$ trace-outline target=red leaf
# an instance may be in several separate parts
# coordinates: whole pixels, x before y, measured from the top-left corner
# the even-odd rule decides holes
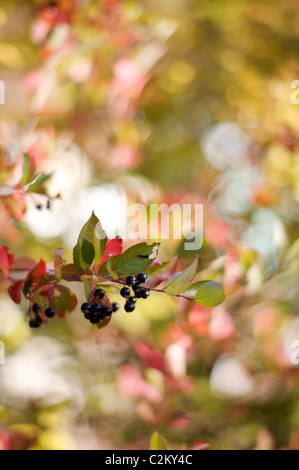
[[[8,275],[10,266],[14,263],[14,255],[8,253],[8,249],[5,245],[0,248],[0,269],[6,276]]]
[[[41,280],[45,277],[47,270],[46,264],[44,260],[41,259],[40,261],[30,273],[29,276],[32,279],[33,283],[39,284]]]
[[[15,303],[20,304],[21,302],[21,290],[24,284],[24,281],[19,281],[17,282],[8,288],[8,292],[11,298]]]
[[[122,254],[123,242],[121,238],[116,237],[115,239],[111,240],[108,242],[104,253],[100,263],[95,271],[98,272],[101,266],[111,257],[116,256]]]
[[[24,292],[26,294],[28,293],[33,285],[34,284],[39,285],[41,281],[45,276],[47,271],[47,267],[45,261],[41,259],[40,261],[33,269],[28,275],[25,281]]]

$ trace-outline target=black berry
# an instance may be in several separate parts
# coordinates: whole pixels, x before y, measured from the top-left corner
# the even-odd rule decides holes
[[[130,287],[134,285],[133,284],[137,281],[136,280],[135,276],[131,275],[127,277],[126,280],[126,285]]]
[[[95,324],[99,323],[99,322],[101,319],[101,315],[99,314],[92,314],[90,318],[90,323]]]
[[[39,205],[36,205],[36,209],[40,211],[44,208],[43,207],[41,204],[37,204]]]
[[[139,289],[139,290],[135,292],[135,296],[137,299],[142,298],[142,289]]]
[[[113,309],[112,308],[107,306],[108,307],[104,307],[103,311],[103,315],[106,317],[110,317],[112,315],[113,311]]]
[[[129,302],[136,303],[137,300],[136,297],[132,296],[130,296],[128,300]]]
[[[36,320],[31,320],[29,324],[30,328],[37,328],[41,327],[42,323]]]
[[[84,316],[87,320],[90,320],[91,315],[90,311],[85,311]]]
[[[141,296],[143,299],[147,299],[149,297],[150,293],[151,292],[147,289],[142,289],[141,292]]]
[[[138,274],[137,277],[137,281],[142,284],[146,282],[147,278],[147,277],[146,273],[142,272]]]
[[[91,308],[91,312],[90,310],[91,315],[96,314],[101,314],[103,311],[103,306],[99,304],[94,304]]]
[[[50,307],[45,310],[45,314],[47,318],[52,318],[54,317],[56,312],[55,311],[53,308]]]
[[[120,293],[122,297],[126,298],[130,296],[130,289],[127,287],[125,287],[121,289]]]
[[[135,283],[133,286],[133,290],[135,293],[140,290],[142,289],[142,284],[140,283]]]
[[[33,312],[37,314],[38,313],[41,311],[41,306],[38,304],[34,304],[32,308]]]
[[[81,311],[84,313],[86,312],[90,312],[91,308],[91,305],[88,303],[83,303],[81,307]]]
[[[129,313],[134,311],[135,309],[135,303],[131,302],[127,302],[125,305],[124,310],[125,308],[125,311]]]
[[[103,297],[105,296],[105,291],[102,289],[96,289],[94,293],[95,297],[96,297],[100,300],[104,298]]]
[[[113,312],[117,312],[115,311],[119,310],[120,306],[118,303],[113,303],[112,306]]]

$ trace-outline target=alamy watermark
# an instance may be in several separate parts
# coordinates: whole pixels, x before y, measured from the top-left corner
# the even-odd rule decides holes
[[[1,340],[0,343],[0,365],[4,365],[5,363],[5,347],[3,342]]]
[[[117,224],[109,234],[109,238],[120,237],[124,240],[184,240],[184,247],[185,251],[198,250],[203,246],[203,204],[174,204],[170,205],[164,204],[150,204],[148,207],[142,204],[134,204],[127,206],[127,202],[126,197],[121,196],[120,199],[122,217],[117,220]],[[97,231],[98,238],[105,238],[105,234],[101,229],[99,224]]]

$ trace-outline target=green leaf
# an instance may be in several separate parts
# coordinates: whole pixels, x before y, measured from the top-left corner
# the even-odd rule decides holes
[[[77,269],[82,269],[87,274],[93,262],[95,257],[94,238],[95,228],[99,221],[99,219],[95,216],[94,212],[82,229],[78,238],[78,242],[73,251],[73,255],[74,263]]]
[[[194,278],[197,273],[198,269],[199,262],[199,258],[197,255],[196,258],[192,264],[182,272],[176,273],[170,278],[163,290],[170,295],[178,295],[185,291],[188,287]]]
[[[95,267],[98,267],[105,251],[107,244],[107,240],[108,242],[107,236],[101,225],[100,221],[98,221],[98,222],[94,229],[94,240],[95,260]]]
[[[21,182],[21,186],[25,186],[28,182],[31,176],[31,173],[32,169],[30,157],[28,154],[24,154],[23,157],[23,176]]]
[[[162,450],[168,450],[168,446],[167,442],[162,435],[157,432],[154,432],[151,438],[151,444],[150,442],[151,450],[157,451]]]
[[[92,288],[91,284],[87,283],[83,283],[85,296],[87,303],[89,300],[89,299]]]
[[[50,174],[41,173],[30,183],[27,186],[27,191],[38,193],[45,194],[44,185],[52,175]]]
[[[106,265],[108,273],[110,274],[112,278],[116,280],[118,279],[118,275],[114,272],[112,267],[113,263],[113,258],[111,258],[107,260]]]
[[[197,282],[192,285],[185,291],[184,290],[183,296],[190,297],[198,303],[205,306],[210,307],[214,307],[222,303],[225,299],[225,295],[221,284],[215,281],[211,281],[207,280],[208,281],[203,281]]]
[[[153,243],[152,245],[148,245],[145,243],[141,243],[131,247],[122,254],[117,256],[113,258],[114,262],[112,267],[113,271],[121,275],[136,274],[148,268],[153,262],[157,255],[159,243]]]

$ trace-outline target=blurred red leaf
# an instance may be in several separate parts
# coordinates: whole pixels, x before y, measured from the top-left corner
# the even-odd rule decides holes
[[[158,350],[153,348],[146,343],[141,341],[140,341],[136,343],[134,347],[135,351],[142,361],[144,367],[147,368],[154,368],[163,372],[164,368],[164,360],[162,352]]]
[[[17,282],[8,288],[8,292],[11,298],[15,303],[20,304],[21,302],[21,290],[24,285],[24,282],[26,281],[17,281]]]
[[[202,441],[195,441],[191,443],[193,444],[192,445],[191,450],[208,450],[210,448],[210,444],[207,443]]]
[[[135,398],[144,398],[150,402],[155,403],[161,402],[162,398],[161,392],[155,387],[151,384],[146,381],[138,369],[134,366],[130,364],[125,364],[121,366],[118,372],[117,382],[119,390],[129,396]]]
[[[9,272],[10,267],[14,262],[14,255],[9,253],[8,252],[8,247],[4,245],[0,248],[0,270],[7,276]]]

